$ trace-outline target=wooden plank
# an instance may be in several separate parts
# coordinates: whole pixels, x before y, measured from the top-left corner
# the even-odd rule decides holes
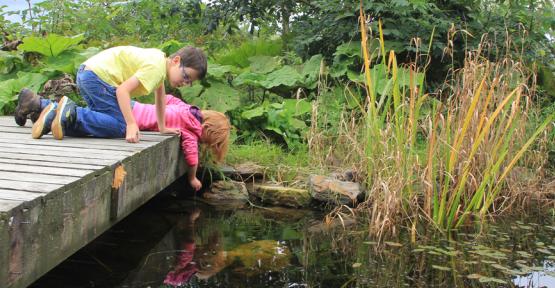
[[[9,200],[4,199],[0,200],[0,213],[3,212],[5,212],[13,209],[20,205],[23,201],[17,200]]]
[[[40,193],[17,190],[14,190],[4,189],[1,183],[0,184],[0,199],[6,200],[17,201],[30,201],[43,196],[47,194],[45,193]]]
[[[50,167],[63,168],[68,168],[90,170],[97,170],[106,167],[106,165],[79,164],[68,163],[57,161],[59,162],[49,162],[41,160],[32,160],[10,159],[0,157],[0,163],[16,164],[29,166],[32,167],[46,167],[42,168],[32,169],[32,171],[39,171],[42,169],[49,169]]]
[[[76,156],[74,157],[67,157],[63,158],[49,154],[45,155],[40,155],[26,154],[7,151],[9,152],[0,152],[0,158],[11,159],[17,159],[26,160],[39,161],[59,163],[63,161],[64,163],[79,164],[86,164],[103,166],[107,166],[112,165],[118,162],[117,160],[104,159],[84,158]]]
[[[18,126],[15,122],[14,116],[3,116],[1,117],[0,118],[0,125],[5,125]],[[27,120],[27,126],[32,123],[30,120]]]
[[[29,173],[35,173],[38,169],[43,174],[52,175],[69,176],[82,177],[89,174],[94,172],[96,170],[85,170],[69,168],[64,168],[50,167],[42,169],[39,169],[33,166],[17,164],[5,163],[0,163],[0,171],[20,172]]]
[[[0,171],[0,179],[7,180],[25,181],[37,183],[61,184],[63,185],[71,183],[79,180],[79,177],[69,176],[60,176],[44,174],[40,173],[43,171],[37,171],[33,173],[27,173],[4,171]]]
[[[104,146],[127,147],[141,147],[145,148],[150,147],[158,143],[160,141],[142,141],[138,143],[129,143],[122,139],[115,138],[117,139],[109,138],[111,139],[88,137],[65,137],[62,141],[54,139],[51,135],[47,135],[38,140],[28,137],[24,134],[16,133],[2,132],[0,128],[0,139],[6,139],[6,141],[12,141],[14,142],[24,140],[32,141],[36,141],[42,143],[46,142],[59,143],[84,144],[100,144]]]
[[[140,140],[147,142],[159,142],[167,138],[176,136],[178,135],[162,134],[158,133],[160,132],[141,131],[141,136]],[[10,127],[0,126],[0,132],[7,133],[23,135],[29,139],[31,139],[31,128],[25,127]],[[84,139],[88,138],[95,139],[103,139],[105,138],[83,137],[70,137],[68,136],[63,139],[75,138]],[[53,139],[51,134],[48,134],[42,137],[45,138],[49,138]],[[111,139],[116,139],[125,142],[125,139],[121,138],[108,138]]]
[[[112,160],[116,163],[117,162],[126,156],[133,156],[131,155],[123,155],[125,156],[112,155],[101,153],[92,153],[74,152],[70,152],[58,149],[51,150],[45,149],[28,149],[10,148],[8,152],[13,153],[18,153],[32,155],[57,156],[58,161],[64,161],[68,160],[73,157],[89,159]],[[0,149],[7,150],[0,147]]]
[[[60,184],[52,184],[42,183],[30,182],[18,180],[6,180],[0,179],[0,189],[14,190],[21,191],[35,192],[46,193],[53,191],[65,185]]]
[[[79,148],[69,147],[49,146],[29,144],[9,143],[0,143],[0,148],[4,151],[10,150],[4,148],[15,148],[20,149],[39,150],[56,152],[69,153],[73,152],[77,153],[88,154],[107,155],[121,158],[133,155],[136,151],[121,151],[105,150],[100,146],[97,148]]]
[[[31,139],[20,139],[0,138],[0,143],[11,144],[22,144],[31,145],[52,146],[59,147],[78,148],[97,149],[101,146],[103,150],[120,151],[124,151],[133,152],[142,150],[152,145],[156,144],[152,142],[147,142],[141,143],[144,145],[107,145],[103,143],[92,143],[69,141],[57,141],[53,139],[43,139],[39,140]],[[79,139],[77,138],[71,138],[74,139]]]

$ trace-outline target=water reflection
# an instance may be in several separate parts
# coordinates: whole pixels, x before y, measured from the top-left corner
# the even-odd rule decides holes
[[[447,236],[421,229],[415,243],[411,242],[409,236],[401,232],[398,238],[388,240],[380,246],[368,236],[365,225],[344,219],[334,230],[322,224],[322,216],[309,211],[285,209],[246,209],[218,210],[196,201],[177,201],[172,198],[158,198],[136,212],[36,282],[32,287],[414,287],[555,287],[555,220],[544,217],[507,219],[485,227],[470,227]],[[342,225],[351,225],[345,230]]]

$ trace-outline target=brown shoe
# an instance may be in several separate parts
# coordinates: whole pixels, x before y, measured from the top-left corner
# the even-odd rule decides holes
[[[20,91],[18,98],[18,104],[16,107],[14,117],[16,123],[20,126],[24,126],[28,117],[28,116],[32,116],[31,119],[35,118],[35,121],[38,117],[35,115],[40,115],[41,110],[40,109],[40,97],[30,90],[25,88]]]

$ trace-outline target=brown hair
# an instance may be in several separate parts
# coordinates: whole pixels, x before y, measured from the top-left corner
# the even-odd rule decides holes
[[[202,138],[204,143],[209,146],[216,159],[216,162],[222,162],[227,152],[229,144],[229,138],[231,127],[230,123],[227,117],[222,113],[217,111],[209,110],[204,110],[201,112],[203,117],[202,130]]]
[[[194,69],[198,71],[199,80],[204,79],[206,75],[207,71],[207,58],[205,54],[202,49],[193,47],[189,45],[188,47],[184,47],[180,49],[171,55],[170,54],[170,58],[174,58],[176,56],[180,56],[180,66],[184,67],[188,67]]]

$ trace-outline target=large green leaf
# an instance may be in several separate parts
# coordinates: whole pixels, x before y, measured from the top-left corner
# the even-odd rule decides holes
[[[239,92],[228,85],[224,83],[220,82],[214,82],[210,83],[210,87],[205,89],[204,93],[202,93],[199,97],[193,98],[191,102],[196,105],[203,109],[209,109],[224,112],[231,110],[239,106],[240,100]]]
[[[266,75],[250,72],[244,72],[236,77],[233,81],[233,85],[237,86],[246,85],[258,86],[262,86],[262,82],[266,80]]]
[[[266,111],[267,113],[267,109],[265,106],[261,105],[257,107],[256,107],[253,109],[247,110],[242,112],[241,115],[242,118],[249,120],[253,118],[262,116]]]
[[[59,71],[70,74],[76,74],[76,71],[80,64],[82,64],[87,58],[83,55],[79,53],[76,53],[72,51],[66,51],[56,56],[46,57],[45,62],[48,66],[40,71],[48,72],[46,71]]]
[[[347,43],[344,43],[338,46],[337,47],[336,51],[333,56],[339,56],[343,55],[349,57],[349,58],[356,57],[360,57],[361,55],[361,46],[359,42],[351,42]]]
[[[233,71],[233,66],[227,65],[221,65],[214,63],[209,63],[208,68],[208,75],[212,76],[216,78],[220,78],[224,76],[225,74]]]
[[[297,99],[286,99],[283,104],[283,108],[288,114],[292,115],[297,116],[309,113],[312,111],[312,103],[310,102],[305,99],[295,100]]]
[[[268,89],[282,85],[290,87],[294,87],[298,86],[298,84],[303,82],[303,78],[293,67],[289,66],[285,66],[280,69],[273,72],[267,75],[267,79],[261,82],[261,84],[263,87]]]
[[[279,67],[279,63],[277,59],[275,57],[265,56],[253,56],[248,59],[250,63],[250,67],[252,72],[254,72],[262,74],[266,74],[271,72],[275,70]]]
[[[23,60],[22,56],[13,52],[0,51],[0,73],[5,74],[7,74],[13,71],[22,65]]]
[[[172,39],[165,42],[158,46],[158,50],[159,48],[161,50],[168,56],[174,53],[185,46],[186,44],[182,42],[175,40]]]
[[[318,79],[320,72],[320,68],[322,63],[323,57],[321,54],[313,55],[309,60],[304,63],[301,75],[304,77],[304,83],[306,87],[310,89],[314,89],[317,85]]]
[[[20,92],[18,91],[25,87],[31,90],[35,93],[39,91],[40,87],[48,80],[48,77],[40,73],[39,73],[18,72],[17,74],[20,87],[17,88],[15,92]]]
[[[193,103],[195,100],[201,93],[204,89],[204,85],[203,87],[199,82],[195,82],[192,87],[186,87],[186,86],[177,88],[181,94],[183,99],[188,103]]]
[[[21,72],[21,71],[17,73],[17,78],[7,80],[0,82],[0,112],[7,105],[13,103],[16,99],[19,92],[22,88],[26,87],[37,93],[40,88],[48,79],[44,74],[36,73]]]
[[[85,36],[82,34],[71,37],[66,37],[55,34],[50,34],[46,37],[39,37],[31,36],[23,38],[23,43],[18,46],[18,50],[28,52],[36,52],[46,56],[56,56],[65,51],[74,47],[82,41]]]

